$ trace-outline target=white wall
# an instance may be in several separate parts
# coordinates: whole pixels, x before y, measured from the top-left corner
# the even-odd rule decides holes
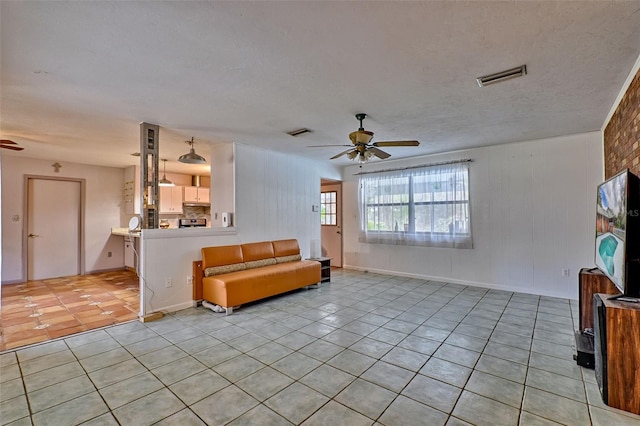
[[[212,228],[208,230],[144,230],[142,238],[142,261],[141,272],[144,284],[143,293],[145,314],[157,311],[172,311],[192,305],[192,287],[186,283],[192,272],[192,261],[201,259],[200,249],[204,247],[289,238],[297,238],[304,258],[310,255],[310,241],[320,239],[319,212],[312,212],[312,204],[319,204],[321,178],[340,180],[340,170],[332,165],[243,145],[235,144],[235,227],[227,232],[224,228]],[[173,283],[171,288],[166,288],[165,280],[171,276]],[[212,188],[217,184],[213,176],[215,172],[212,166]],[[214,211],[216,201],[214,197],[212,204]],[[212,189],[212,195],[217,192]]]
[[[329,163],[312,161],[303,158],[255,148],[240,144],[236,146],[236,225],[240,234],[244,241],[256,241],[289,238],[298,239],[303,257],[309,257],[311,240],[320,240],[320,219],[319,212],[312,212],[312,205],[320,205],[320,190],[321,178],[340,180],[340,170]]]
[[[24,211],[24,175],[33,175],[78,178],[86,179],[85,210],[85,273],[124,267],[124,254],[122,237],[110,236],[111,227],[120,225],[121,217],[120,213],[123,200],[123,169],[94,166],[63,162],[59,173],[54,173],[51,161],[38,160],[13,156],[3,156],[2,181],[2,283],[20,282],[26,279],[23,275],[22,250],[24,217],[28,213]],[[11,219],[15,215],[19,215],[19,221],[15,222]],[[108,251],[112,251],[112,257],[107,256]]]
[[[601,131],[583,134],[474,149],[395,162],[373,163],[364,170],[399,167],[466,158],[474,159],[470,167],[471,207],[474,248],[468,250],[368,244],[358,242],[357,195],[357,166],[345,168],[343,176],[344,224],[344,267],[529,293],[576,299],[578,294],[578,274],[580,267],[593,267],[596,189],[602,178]],[[571,270],[568,277],[561,276],[564,268]]]

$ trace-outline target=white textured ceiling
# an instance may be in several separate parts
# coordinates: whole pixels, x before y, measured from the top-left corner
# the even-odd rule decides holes
[[[353,114],[367,112],[366,129],[375,132],[374,140],[419,139],[420,148],[387,148],[394,158],[599,130],[640,52],[640,1],[510,2],[338,2],[316,1],[284,2],[16,2],[4,0],[0,2],[1,68],[0,137],[16,141],[26,149],[18,153],[3,150],[2,154],[121,167],[138,162],[129,154],[139,150],[139,123],[143,121],[161,125],[160,151],[169,171],[190,172],[194,168],[174,161],[189,148],[182,142],[195,136],[197,153],[209,156],[208,144],[237,142],[324,160],[344,148],[310,148],[306,145],[349,144],[347,134],[359,126]],[[529,75],[500,84],[478,89],[475,77],[526,64]],[[294,138],[284,132],[307,126],[313,133]]]

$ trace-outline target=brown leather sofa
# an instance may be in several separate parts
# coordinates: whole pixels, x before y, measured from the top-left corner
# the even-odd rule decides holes
[[[193,265],[194,275],[194,285],[193,294],[196,301],[204,300],[226,308],[227,315],[233,313],[233,307],[321,282],[321,266],[319,262],[311,260],[302,260],[298,242],[294,239],[225,246],[207,247],[201,249],[202,261],[195,261]]]

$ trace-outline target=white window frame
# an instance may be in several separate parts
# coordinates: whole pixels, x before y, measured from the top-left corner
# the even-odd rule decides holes
[[[469,163],[455,163],[445,165],[411,168],[400,170],[366,174],[360,177],[360,242],[459,248],[473,248],[471,228],[469,177]],[[438,207],[446,209],[445,215],[436,215]]]
[[[321,214],[321,226],[337,226],[337,191],[321,191],[321,200],[320,204]],[[327,212],[327,206],[333,206],[332,211]],[[329,200],[327,203],[327,195],[329,195]],[[326,219],[330,219],[328,223]]]

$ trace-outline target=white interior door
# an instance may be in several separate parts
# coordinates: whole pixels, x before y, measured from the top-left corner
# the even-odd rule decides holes
[[[342,267],[342,222],[341,193],[342,183],[323,183],[321,186],[321,212],[324,219],[321,225],[321,243],[323,256],[332,258],[331,265],[337,267]]]
[[[56,277],[77,275],[81,273],[80,267],[81,191],[81,183],[77,181],[54,180],[31,178],[28,181],[27,218],[27,280],[36,280]]]

